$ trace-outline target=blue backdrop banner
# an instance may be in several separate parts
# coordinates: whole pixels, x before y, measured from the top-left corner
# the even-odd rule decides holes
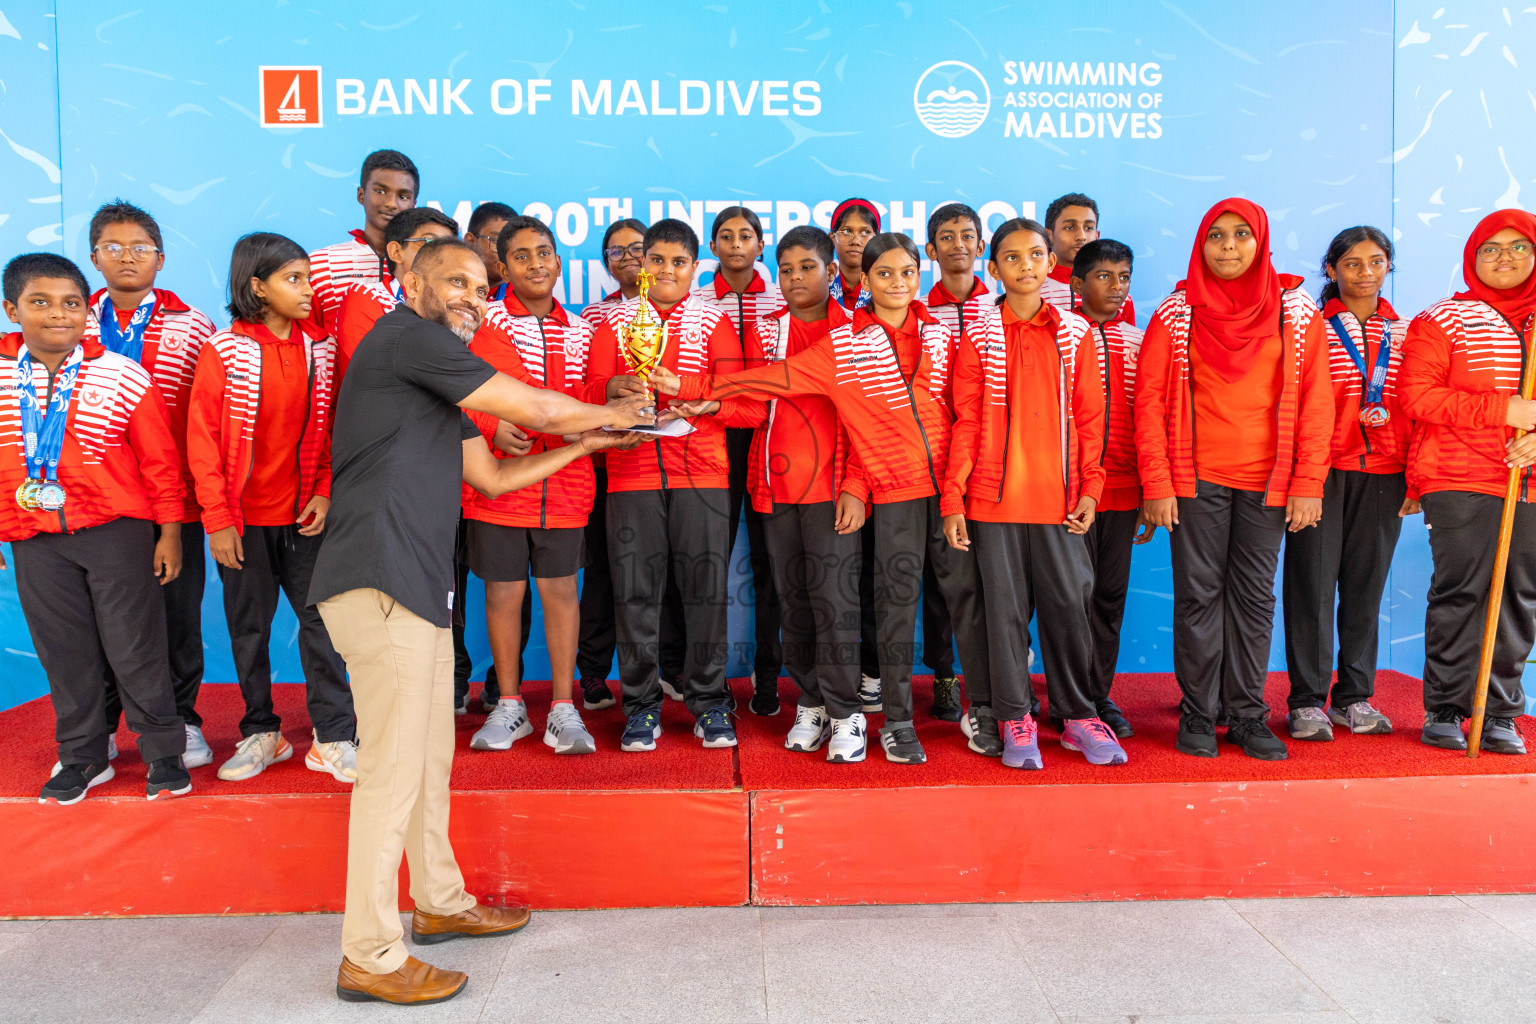
[[[1281,5],[1186,0],[1098,6],[794,0],[773,4],[506,4],[330,3],[311,8],[278,0],[235,5],[165,2],[131,10],[103,0],[21,0],[0,12],[0,172],[0,255],[48,247],[88,264],[87,220],[99,204],[120,196],[151,209],[164,227],[167,256],[162,282],[221,322],[230,244],[248,230],[282,231],[310,249],[340,240],[363,220],[355,196],[360,159],[381,146],[406,151],[422,169],[421,199],[465,222],[476,203],[498,199],[552,224],[566,262],[560,298],[580,306],[611,288],[597,249],[613,219],[683,217],[705,236],[714,212],[739,202],[761,214],[768,242],[800,222],[827,225],[834,204],[852,194],[874,200],[890,228],[926,242],[926,216],[948,200],[970,203],[991,227],[1014,215],[1042,215],[1053,196],[1082,190],[1099,201],[1101,230],[1135,249],[1134,297],[1144,319],[1183,274],[1202,211],[1223,195],[1249,196],[1269,209],[1278,268],[1313,278],[1329,238],[1352,223],[1392,226],[1400,247],[1394,305],[1409,315],[1454,286],[1461,239],[1482,210],[1518,204],[1536,169],[1528,67],[1536,61],[1536,13],[1461,0],[1393,5],[1382,0],[1299,0]],[[1170,670],[1171,591],[1166,538],[1137,550],[1121,669]],[[1419,672],[1428,558],[1421,525],[1406,530],[1383,614],[1382,665]],[[0,707],[44,691],[9,578],[0,585]],[[217,583],[210,572],[205,622],[209,681],[233,680]],[[744,668],[751,589],[736,567],[732,614],[733,672]],[[278,678],[299,679],[292,617],[285,610],[273,635]],[[548,672],[538,632],[530,649],[530,676]],[[1284,667],[1278,628],[1271,665]]]

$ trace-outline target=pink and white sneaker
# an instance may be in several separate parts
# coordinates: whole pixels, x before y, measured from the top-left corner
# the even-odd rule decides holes
[[[1112,729],[1098,717],[1086,719],[1068,720],[1062,734],[1061,745],[1065,748],[1083,753],[1088,763],[1096,765],[1115,765],[1127,763],[1128,757]]]

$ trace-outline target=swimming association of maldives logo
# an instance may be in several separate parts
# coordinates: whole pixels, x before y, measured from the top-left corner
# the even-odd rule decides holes
[[[290,126],[322,126],[321,71],[320,66],[260,66],[259,73],[261,124],[265,127]]]
[[[983,124],[990,109],[990,90],[984,78],[974,67],[959,61],[944,61],[931,66],[919,78],[914,93],[914,104],[917,115],[922,124],[937,135],[948,138],[959,138],[970,134]]]

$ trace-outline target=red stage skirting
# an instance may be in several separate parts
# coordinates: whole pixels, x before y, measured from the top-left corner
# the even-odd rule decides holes
[[[484,716],[461,717],[454,773],[453,840],[471,890],[552,907],[934,902],[1536,891],[1536,797],[1530,760],[1488,754],[1475,760],[1419,744],[1420,683],[1397,673],[1381,673],[1377,703],[1400,728],[1390,737],[1339,736],[1333,744],[1290,743],[1289,762],[1254,762],[1226,743],[1215,762],[1175,753],[1177,689],[1169,675],[1121,676],[1114,695],[1138,729],[1127,766],[1094,769],[1042,730],[1045,772],[1011,771],[968,752],[956,726],[926,718],[929,681],[918,679],[919,732],[931,758],[926,766],[890,766],[875,749],[864,765],[840,766],[782,749],[794,688],[783,679],[786,709],[772,720],[741,714],[737,750],[702,751],[681,706],[668,701],[659,749],[650,755],[617,752],[622,720],[617,708],[585,715],[601,747],[595,757],[557,757],[533,735],[505,753],[470,752],[467,741]],[[276,700],[296,756],[245,783],[220,783],[211,767],[194,770],[195,793],[167,803],[143,801],[144,767],[125,732],[116,777],[74,808],[40,807],[34,798],[54,757],[51,708],[45,698],[0,714],[9,755],[0,773],[0,917],[297,912],[340,909],[344,889],[347,787],[302,766],[309,740],[301,686],[282,685]],[[233,752],[241,703],[234,685],[206,686],[199,704],[218,763]],[[547,683],[526,688],[538,730],[547,709]],[[1285,676],[1276,673],[1266,694],[1272,707],[1284,708]],[[737,680],[743,706],[750,685]]]

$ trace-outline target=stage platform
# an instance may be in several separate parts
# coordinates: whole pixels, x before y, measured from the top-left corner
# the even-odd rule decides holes
[[[1399,728],[1389,737],[1340,736],[1331,744],[1290,743],[1288,762],[1259,763],[1224,742],[1218,760],[1193,759],[1175,752],[1177,688],[1169,675],[1122,675],[1114,695],[1137,729],[1124,767],[1090,767],[1043,725],[1044,772],[1014,771],[969,752],[957,726],[927,717],[931,681],[917,679],[918,731],[930,758],[923,766],[891,766],[875,748],[863,765],[827,765],[823,755],[784,751],[794,687],[781,679],[785,708],[773,719],[745,713],[749,681],[733,681],[742,707],[735,750],[702,750],[681,705],[668,701],[657,752],[627,755],[616,749],[623,722],[617,707],[584,715],[601,749],[588,757],[559,757],[541,743],[549,684],[526,686],[536,732],[506,753],[471,752],[467,744],[483,713],[459,717],[451,834],[471,892],[549,908],[897,903],[1508,892],[1536,892],[1536,761],[1487,753],[1477,760],[1420,745],[1420,683],[1404,675],[1383,672],[1376,702]],[[296,755],[246,783],[221,783],[214,768],[234,751],[241,700],[234,685],[207,685],[199,704],[217,761],[194,771],[194,794],[153,804],[143,799],[145,766],[125,731],[115,779],[72,808],[38,805],[35,797],[55,756],[47,698],[0,713],[7,754],[0,773],[0,917],[312,912],[341,909],[344,889],[348,787],[302,765],[310,737],[300,685],[284,684],[275,697]],[[1284,708],[1286,677],[1276,672],[1266,693],[1271,707]]]

